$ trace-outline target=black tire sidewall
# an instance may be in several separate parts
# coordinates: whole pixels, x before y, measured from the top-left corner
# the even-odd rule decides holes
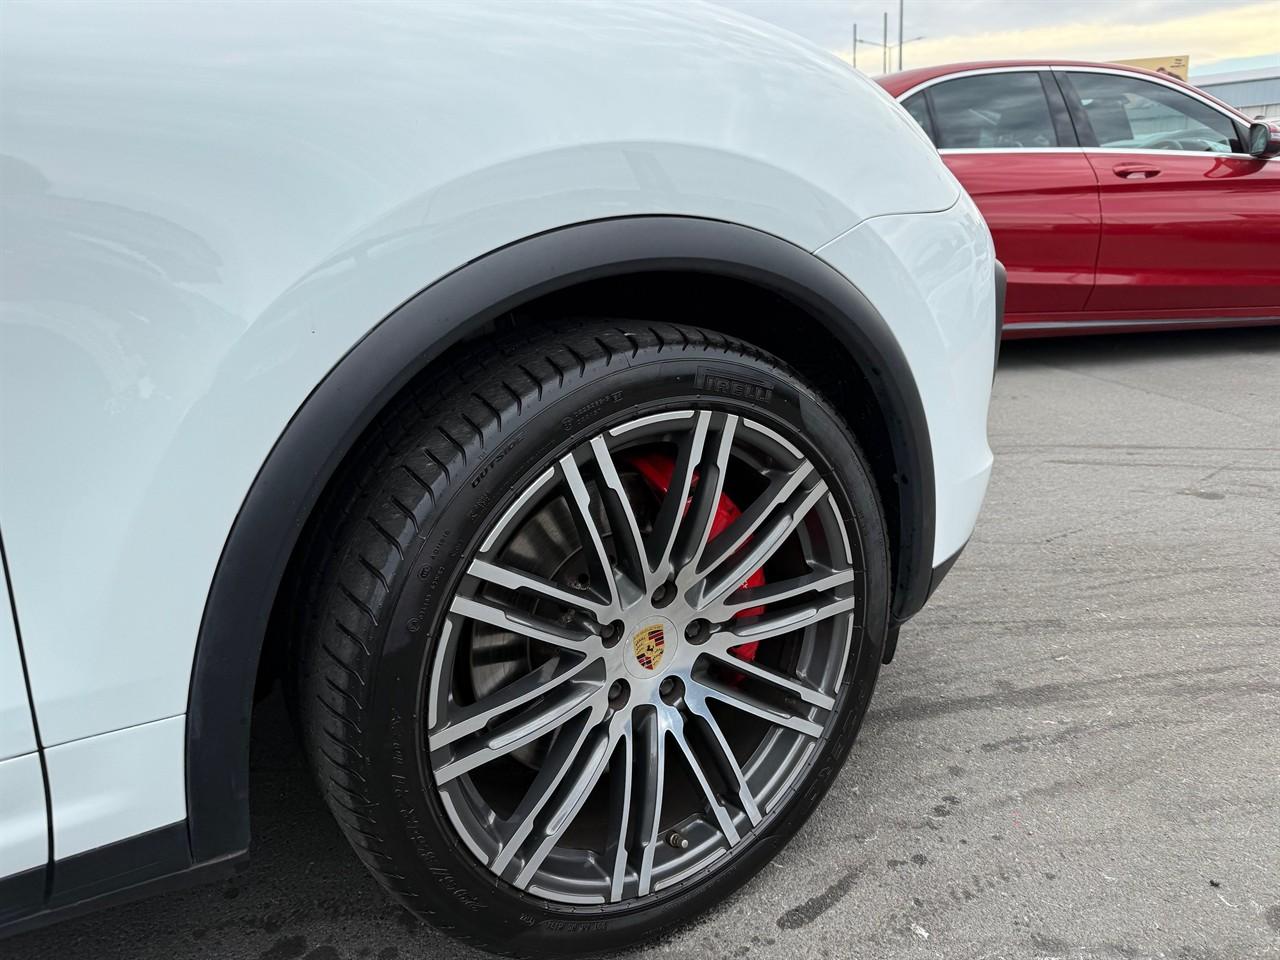
[[[853,742],[865,712],[879,668],[888,615],[888,551],[881,508],[867,467],[849,432],[827,405],[798,381],[765,359],[688,350],[677,356],[639,354],[624,364],[619,358],[565,389],[550,388],[526,405],[469,471],[455,479],[421,530],[416,554],[407,554],[384,625],[361,740],[376,776],[366,787],[370,801],[392,815],[379,818],[388,871],[403,878],[392,892],[436,923],[506,951],[533,956],[604,950],[647,938],[714,905],[756,873],[804,822],[830,785]],[[830,486],[851,537],[859,538],[866,575],[860,643],[853,649],[838,698],[835,723],[792,796],[732,852],[694,876],[639,901],[605,906],[577,906],[547,901],[502,882],[477,861],[458,838],[433,784],[425,743],[427,686],[441,623],[470,555],[505,508],[560,456],[609,427],[647,414],[693,406],[741,414],[775,430],[802,449]]]

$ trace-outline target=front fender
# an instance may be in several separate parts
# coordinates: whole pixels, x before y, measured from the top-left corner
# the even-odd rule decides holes
[[[545,233],[506,247],[458,269],[422,291],[381,322],[334,367],[296,413],[266,459],[238,513],[209,591],[196,652],[187,725],[188,827],[197,862],[242,852],[248,845],[248,743],[257,664],[276,592],[300,531],[324,487],[361,433],[390,399],[448,347],[493,319],[540,295],[592,279],[651,271],[690,271],[745,280],[788,299],[827,326],[869,384],[884,415],[903,487],[895,612],[904,617],[919,607],[930,585],[934,544],[934,484],[929,429],[912,372],[893,333],[869,300],[841,274],[801,248],[760,231],[716,221],[678,217],[639,217],[592,222]]]

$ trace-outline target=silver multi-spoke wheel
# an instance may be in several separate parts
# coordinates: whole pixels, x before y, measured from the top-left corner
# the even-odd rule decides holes
[[[470,852],[493,873],[519,889],[561,903],[610,903],[645,896],[691,876],[746,841],[788,798],[832,727],[862,605],[862,553],[820,471],[795,445],[758,421],[724,411],[684,409],[658,413],[613,426],[562,456],[523,491],[483,534],[448,605],[428,674],[425,723],[429,765],[446,814]]]
[[[296,576],[302,594],[297,693],[303,739],[330,808],[367,866],[410,911],[472,941],[541,960],[598,954],[656,937],[725,898],[761,869],[813,812],[848,754],[873,692],[889,617],[889,547],[880,499],[865,454],[829,400],[761,348],[694,327],[584,320],[518,330],[466,347],[379,418],[316,524]]]

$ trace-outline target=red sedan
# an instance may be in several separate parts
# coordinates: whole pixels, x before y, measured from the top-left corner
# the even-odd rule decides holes
[[[918,121],[985,216],[1008,274],[1005,337],[1280,323],[1280,132],[1277,127],[1252,123],[1233,108],[1175,78],[1136,68],[1081,62],[1005,61],[957,64],[906,71],[879,78],[880,84]]]

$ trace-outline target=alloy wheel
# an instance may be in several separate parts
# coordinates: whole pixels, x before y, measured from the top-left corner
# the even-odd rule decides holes
[[[835,720],[842,682],[856,650],[863,583],[861,549],[821,471],[796,445],[765,425],[723,410],[670,410],[613,426],[566,453],[516,497],[483,535],[449,604],[426,682],[426,747],[435,790],[460,839],[480,863],[502,880],[531,894],[562,903],[611,903],[651,895],[734,855],[789,798]]]

